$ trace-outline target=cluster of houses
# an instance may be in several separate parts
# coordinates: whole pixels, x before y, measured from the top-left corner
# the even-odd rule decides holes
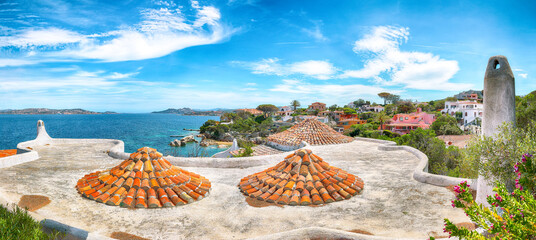
[[[309,119],[315,119],[323,123],[330,123],[336,131],[342,132],[349,129],[352,125],[359,124],[364,124],[368,121],[360,119],[358,114],[345,114],[345,112],[340,110],[332,111],[327,108],[325,103],[315,102],[308,106],[307,113],[316,113],[316,115],[295,115],[291,106],[280,106],[276,114],[278,122],[298,122]],[[465,92],[455,95],[457,101],[449,101],[445,102],[445,108],[440,113],[459,118],[461,130],[470,130],[473,132],[478,132],[480,128],[480,124],[483,114],[482,91],[476,91],[470,90]],[[416,112],[395,114],[392,118],[380,127],[380,129],[387,130],[404,135],[417,128],[428,129],[437,118],[434,114],[424,113],[420,107]],[[347,106],[356,110],[357,113],[372,112],[380,112],[384,111],[384,107],[379,105],[375,106],[366,105],[356,106],[351,101]],[[255,115],[260,115],[264,113],[256,109],[239,109],[235,111],[243,111]]]

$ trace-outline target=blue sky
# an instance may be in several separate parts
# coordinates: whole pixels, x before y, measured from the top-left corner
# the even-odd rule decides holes
[[[427,101],[451,96],[462,90],[482,89],[484,73],[488,58],[495,55],[507,55],[516,78],[516,93],[521,96],[536,89],[535,75],[536,71],[536,3],[532,1],[279,1],[238,0],[218,1],[69,1],[47,0],[25,1],[0,0],[0,109],[15,109],[33,107],[62,108],[82,108],[95,111],[146,112],[169,108],[190,107],[199,109],[255,107],[263,103],[286,105],[295,98],[305,105],[317,101],[342,105],[359,98],[381,102],[376,93],[384,91],[399,94],[404,99]]]

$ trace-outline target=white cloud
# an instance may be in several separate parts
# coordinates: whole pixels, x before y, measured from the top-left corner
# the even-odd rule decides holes
[[[279,58],[271,58],[249,63],[243,62],[236,61],[232,63],[236,64],[241,65],[252,70],[252,73],[257,74],[261,74],[283,76],[295,75],[296,74],[304,75],[319,79],[328,79],[332,77],[338,70],[331,63],[327,61],[311,60],[286,64],[281,64]]]
[[[519,76],[526,79],[528,76],[528,74],[526,73],[519,73],[518,76]]]
[[[367,95],[368,96],[376,96],[379,92],[389,91],[381,87],[357,84],[342,85],[336,84],[313,84],[292,79],[284,79],[282,83],[274,86],[270,91],[279,92],[298,94],[303,94],[312,96],[315,98],[328,100],[330,102],[336,100],[348,98],[348,99],[355,98],[355,96]],[[397,93],[401,91],[388,90],[392,93]]]
[[[409,36],[409,28],[386,26],[380,26],[372,29],[370,33],[354,43],[354,52],[365,55],[368,60],[366,60],[363,68],[358,70],[346,70],[339,78],[357,78],[372,79],[376,82],[386,85],[401,85],[407,88],[425,90],[446,90],[450,91],[467,89],[472,87],[472,84],[448,82],[459,71],[458,62],[454,60],[446,60],[434,55],[430,53],[401,51],[399,46],[406,42]],[[380,76],[384,74],[390,76],[390,80],[386,80]]]
[[[161,57],[188,47],[218,43],[232,35],[236,30],[225,26],[221,22],[221,14],[217,8],[210,6],[201,6],[196,1],[192,1],[193,16],[187,16],[178,8],[173,8],[173,4],[158,0],[158,5],[170,7],[162,7],[158,9],[143,9],[140,13],[143,20],[138,24],[131,26],[123,27],[118,30],[102,33],[84,35],[71,31],[57,28],[29,29],[20,30],[18,34],[11,36],[0,37],[0,47],[12,47],[25,48],[40,47],[46,51],[45,55],[64,58],[85,59],[94,59],[109,62],[147,59]]]
[[[139,72],[125,73],[121,73],[113,72],[112,74],[107,77],[110,79],[123,79],[132,77],[138,74],[139,74]]]
[[[255,86],[258,84],[256,83],[248,82],[250,83],[246,83],[246,86]]]
[[[308,35],[318,41],[326,41],[327,39],[322,33],[320,27],[320,26],[322,22],[320,21],[312,21],[314,25],[314,27],[312,28],[302,28],[301,30]]]
[[[37,61],[33,61],[17,59],[12,59],[0,58],[0,67],[6,67],[19,66],[35,64],[37,63]]]
[[[75,32],[67,30],[51,27],[53,28],[33,29],[29,29],[16,36],[6,36],[0,37],[0,47],[13,46],[22,48],[26,47],[41,46],[55,46],[65,44],[77,43],[87,38],[86,37]]]

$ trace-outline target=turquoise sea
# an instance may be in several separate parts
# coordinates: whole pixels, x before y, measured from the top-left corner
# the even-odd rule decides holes
[[[43,120],[48,134],[54,138],[95,138],[118,139],[125,142],[125,152],[132,152],[141,147],[146,146],[156,148],[160,153],[178,156],[188,156],[198,149],[203,149],[208,156],[225,149],[219,149],[214,146],[200,148],[193,142],[184,147],[171,147],[167,144],[178,137],[169,137],[173,135],[197,135],[196,131],[186,131],[182,129],[198,129],[208,119],[219,120],[219,116],[187,116],[172,114],[100,114],[98,115],[0,115],[0,149],[14,149],[19,142],[35,139],[36,133],[36,124],[38,120]]]

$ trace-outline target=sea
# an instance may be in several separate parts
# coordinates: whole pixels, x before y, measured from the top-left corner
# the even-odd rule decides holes
[[[206,120],[219,120],[219,116],[191,116],[172,114],[148,114],[108,114],[86,115],[6,115],[0,114],[0,149],[14,149],[19,142],[31,140],[36,137],[36,124],[38,120],[43,120],[48,134],[53,138],[85,138],[108,139],[118,139],[125,142],[125,152],[133,152],[142,147],[146,146],[154,148],[165,155],[180,156],[211,156],[216,153],[225,150],[214,145],[207,147],[201,147],[195,143],[190,143],[182,147],[172,147],[168,145],[172,140],[183,138],[178,136],[197,135],[198,131],[189,131],[183,129],[198,129]]]

